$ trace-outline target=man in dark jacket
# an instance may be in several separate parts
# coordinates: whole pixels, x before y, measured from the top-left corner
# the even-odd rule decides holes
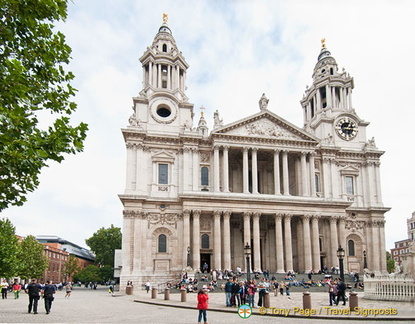
[[[52,282],[48,281],[46,281],[46,285],[43,287],[43,291],[42,291],[45,304],[46,315],[47,314],[49,314],[51,309],[52,303],[54,299],[54,295],[56,291],[56,289],[54,285],[52,285]]]
[[[338,305],[341,297],[342,301],[343,299],[343,304],[341,305],[346,305],[345,295],[346,289],[347,288],[345,283],[339,279],[337,285],[337,296],[336,305]]]
[[[38,305],[38,301],[40,298],[40,292],[42,288],[41,285],[36,282],[36,279],[32,279],[31,283],[27,285],[25,291],[29,296],[28,314],[29,313],[31,313],[32,309],[32,305],[34,314],[38,314],[37,309]]]

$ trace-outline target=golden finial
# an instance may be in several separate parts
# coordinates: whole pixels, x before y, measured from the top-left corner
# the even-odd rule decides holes
[[[163,13],[163,23],[166,24],[167,24],[168,20],[168,14],[167,13]]]
[[[326,48],[326,44],[325,43],[326,39],[324,38],[321,39],[322,47],[322,48]]]
[[[201,117],[204,117],[204,113],[205,107],[201,106],[200,108],[201,112]]]

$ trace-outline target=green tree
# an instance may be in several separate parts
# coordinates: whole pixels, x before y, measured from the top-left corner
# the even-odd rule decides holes
[[[395,271],[395,261],[392,257],[390,253],[391,252],[386,251],[386,257],[387,269],[388,273],[391,273]]]
[[[114,278],[114,272],[113,267],[109,266],[110,265],[106,265],[100,268],[100,273],[101,281],[106,282]]]
[[[24,279],[35,278],[41,277],[44,273],[44,271],[48,268],[49,262],[48,257],[44,255],[44,246],[38,242],[34,236],[30,235],[23,239],[19,245],[18,260],[18,270],[17,275]]]
[[[122,236],[120,227],[114,227],[111,223],[111,227],[106,229],[102,227],[98,231],[93,234],[93,236],[86,240],[86,244],[90,247],[91,251],[95,253],[96,257],[95,259],[95,263],[101,265],[101,266],[108,265],[112,267],[114,266],[114,253],[115,249],[120,249],[122,242]]]
[[[99,268],[95,265],[88,265],[88,266],[78,272],[74,275],[74,281],[89,282],[97,282],[101,281],[101,277],[100,268]]]
[[[64,274],[66,278],[67,281],[73,279],[73,275],[78,272],[80,271],[80,267],[78,263],[77,259],[74,255],[70,255],[64,267]]]
[[[69,117],[76,109],[76,104],[71,101],[76,90],[69,83],[75,76],[63,68],[69,63],[71,49],[65,42],[64,34],[55,30],[55,22],[64,21],[67,16],[67,0],[0,0],[0,180],[0,211],[12,205],[22,205],[26,200],[26,195],[37,188],[39,182],[38,175],[49,160],[60,162],[64,159],[64,154],[74,154],[83,150],[83,143],[86,136],[87,124],[81,123],[77,126],[71,126]]]
[[[15,234],[15,228],[8,218],[0,219],[0,277],[5,278],[10,278],[16,275],[17,267],[17,255],[19,247],[18,243],[18,239]]]

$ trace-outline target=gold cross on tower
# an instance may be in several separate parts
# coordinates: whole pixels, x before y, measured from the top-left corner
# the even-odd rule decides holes
[[[201,106],[200,108],[201,112],[201,117],[204,117],[204,113],[205,107]]]
[[[163,13],[163,23],[166,24],[167,24],[168,20],[168,14],[167,13]]]

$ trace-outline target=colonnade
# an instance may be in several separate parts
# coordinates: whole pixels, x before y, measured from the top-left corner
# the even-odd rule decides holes
[[[173,66],[169,64],[162,64],[149,61],[147,65],[143,66],[143,72],[144,88],[151,86],[155,88],[164,88],[172,90],[179,89],[183,91],[185,87],[186,71],[178,65]],[[163,81],[167,82],[163,86]]]
[[[285,150],[273,149],[273,169],[274,195],[290,195],[290,187],[289,164],[288,158],[289,154],[293,154],[300,155],[300,166],[299,170],[301,174],[298,178],[300,182],[299,191],[299,196],[316,196],[315,169],[314,157],[316,153],[307,151],[296,152]],[[213,192],[229,192],[229,146],[220,146],[216,145],[213,150]],[[250,193],[249,182],[249,171],[251,171],[252,177],[252,194],[259,194],[258,177],[258,148],[254,147],[248,147],[238,148],[232,147],[233,150],[242,150],[243,161],[242,162],[242,193]],[[220,163],[220,154],[222,151],[222,163]],[[251,157],[251,165],[249,165],[249,154]]]
[[[320,244],[320,226],[321,216],[317,214],[294,215],[289,213],[277,213],[273,215],[275,222],[275,242],[271,242],[273,254],[269,256],[276,258],[276,269],[269,269],[278,273],[284,273],[294,270],[294,267],[302,269],[306,272],[311,270],[318,271],[322,268],[320,257],[321,253]],[[260,269],[266,262],[260,262],[265,253],[261,253],[260,244],[261,235],[260,230],[260,219],[266,215],[258,212],[246,212],[242,213],[243,242],[231,242],[231,231],[230,220],[232,215],[230,211],[221,211],[217,210],[209,213],[212,217],[212,227],[211,238],[213,250],[211,267],[215,269],[233,269],[236,265],[232,263],[231,246],[252,244],[252,269]],[[201,243],[200,220],[202,214],[208,214],[199,210],[187,211],[183,215],[183,232],[184,236],[183,247],[191,246],[192,253],[191,258],[193,267],[200,267]],[[337,264],[337,257],[336,252],[339,245],[345,246],[345,219],[341,216],[333,216],[328,218],[330,223],[330,244],[331,248],[327,250],[329,259],[332,264]],[[293,243],[292,222],[295,218],[297,225],[297,265],[293,265]],[[183,261],[187,260],[187,251],[183,252]]]

